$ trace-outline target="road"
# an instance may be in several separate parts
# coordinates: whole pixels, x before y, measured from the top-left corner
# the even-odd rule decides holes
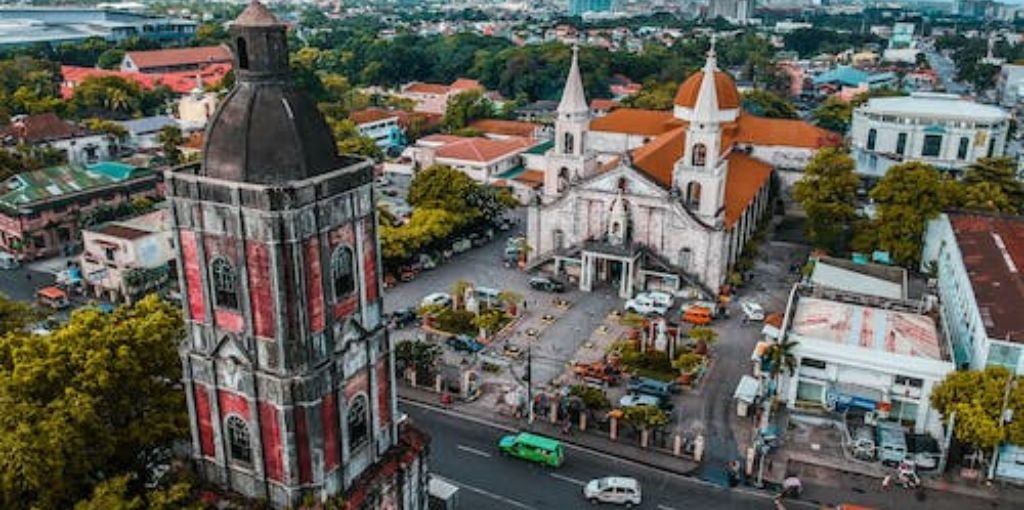
[[[934,70],[948,93],[963,95],[969,92],[969,87],[956,81],[956,67],[953,61],[941,53],[935,51],[931,51],[926,54],[929,64]]]
[[[636,478],[641,482],[644,508],[663,510],[774,508],[771,501],[765,494],[745,489],[728,490],[716,485],[663,472],[620,460],[609,455],[568,447],[566,464],[560,468],[554,469],[499,455],[496,446],[497,439],[511,431],[449,415],[444,412],[403,403],[402,408],[414,423],[424,428],[431,436],[431,472],[461,487],[459,499],[461,509],[517,510],[570,509],[591,508],[582,497],[582,486],[591,479],[614,474]],[[817,507],[808,503],[789,505],[790,509],[808,509]]]

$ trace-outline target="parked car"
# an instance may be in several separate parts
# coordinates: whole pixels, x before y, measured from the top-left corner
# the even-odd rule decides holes
[[[699,306],[691,305],[684,310],[682,317],[682,321],[696,325],[706,325],[711,323],[713,319],[713,315],[710,309]]]
[[[437,263],[434,258],[427,254],[423,253],[418,256],[418,262],[421,270],[429,270],[437,268]]]
[[[668,307],[655,301],[652,297],[645,293],[640,293],[635,297],[627,301],[625,305],[625,311],[636,313],[643,315],[665,315],[668,311]]]
[[[877,447],[877,458],[885,465],[895,466],[905,461],[907,456],[907,449],[905,433],[903,429],[898,423],[888,422],[880,422],[876,428],[877,439],[876,443]]]
[[[927,434],[914,434],[909,436],[908,447],[910,451],[909,457],[917,469],[922,470],[932,470],[937,468],[941,455],[939,445],[937,440]]]
[[[667,382],[644,377],[633,377],[628,380],[627,387],[628,391],[638,393],[664,398],[669,398],[676,390],[676,386],[674,382]]]
[[[503,354],[507,357],[512,358],[517,360],[522,359],[526,352],[521,348],[515,345],[510,344],[506,344],[503,348]]]
[[[852,436],[852,452],[855,458],[867,461],[873,461],[875,458],[875,437],[873,429],[869,426],[863,426],[854,430]]]
[[[450,337],[446,340],[446,344],[454,350],[459,352],[463,352],[473,354],[480,352],[485,346],[475,339],[467,335],[458,335],[456,336]]]
[[[645,293],[653,300],[653,301],[666,308],[671,308],[674,303],[674,296],[668,292],[660,291],[649,291]]]
[[[419,319],[419,318],[414,308],[409,307],[407,308],[401,309],[394,312],[389,316],[389,322],[393,328],[401,329],[416,323]]]
[[[499,449],[502,454],[516,457],[526,460],[559,468],[564,462],[565,457],[563,444],[556,440],[542,436],[526,433],[520,433],[516,435],[507,435],[501,438],[498,444]]]
[[[452,298],[448,293],[442,292],[437,292],[428,295],[421,300],[420,307],[433,306],[449,307],[452,303]]]
[[[747,319],[751,321],[763,321],[765,317],[764,309],[758,303],[751,301],[741,301],[741,309]]]
[[[454,241],[451,248],[453,252],[457,254],[465,252],[472,248],[472,242],[468,239],[464,238],[460,238]]]
[[[548,276],[538,276],[536,277],[531,277],[528,282],[529,286],[534,289],[549,292],[555,292],[559,293],[565,291],[565,283]]]
[[[391,184],[391,182],[387,177],[383,176],[378,176],[375,180],[375,184],[378,186],[387,186]]]
[[[666,399],[651,395],[634,393],[628,394],[620,398],[618,406],[624,408],[645,405],[659,408],[669,413],[675,406]]]
[[[606,477],[592,480],[583,487],[583,495],[591,504],[606,503],[623,505],[629,508],[635,505],[640,505],[642,500],[640,484],[636,479],[624,477]]]

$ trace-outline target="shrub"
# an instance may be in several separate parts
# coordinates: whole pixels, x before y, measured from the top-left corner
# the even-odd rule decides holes
[[[446,309],[441,311],[434,316],[434,322],[437,328],[445,332],[456,334],[462,334],[475,336],[478,330],[476,325],[474,324],[475,314],[466,310],[456,310]]]
[[[570,396],[579,397],[584,403],[588,409],[595,410],[606,409],[610,407],[610,402],[605,392],[599,389],[584,385],[575,385],[570,388]]]

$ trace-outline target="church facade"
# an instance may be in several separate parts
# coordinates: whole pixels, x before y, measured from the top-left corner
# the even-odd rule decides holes
[[[678,89],[673,112],[618,108],[602,118],[590,119],[575,52],[557,114],[555,145],[545,157],[543,192],[529,205],[528,237],[533,265],[552,264],[555,272],[573,277],[586,292],[599,285],[610,285],[623,297],[631,297],[637,289],[656,288],[674,291],[687,287],[704,294],[712,294],[726,281],[730,270],[762,218],[768,213],[771,182],[776,168],[802,169],[818,148],[839,142],[834,134],[801,121],[760,118],[743,112],[740,95],[730,75],[718,69],[713,44],[703,69],[688,78]]]
[[[288,68],[286,29],[263,5],[253,1],[230,27],[237,81],[208,125],[202,163],[169,170],[165,179],[170,200],[188,338],[181,349],[194,459],[200,476],[226,490],[269,501],[275,508],[292,508],[306,499],[344,498],[345,508],[426,509],[426,435],[397,420],[394,344],[381,320],[382,298],[372,162],[337,154],[331,133],[313,101],[294,86]]]

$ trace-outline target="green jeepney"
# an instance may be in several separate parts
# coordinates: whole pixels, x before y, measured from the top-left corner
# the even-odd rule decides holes
[[[498,444],[500,451],[504,454],[555,467],[561,466],[564,462],[564,449],[562,443],[556,440],[545,437],[527,433],[521,433],[517,435],[509,435],[502,437]]]

